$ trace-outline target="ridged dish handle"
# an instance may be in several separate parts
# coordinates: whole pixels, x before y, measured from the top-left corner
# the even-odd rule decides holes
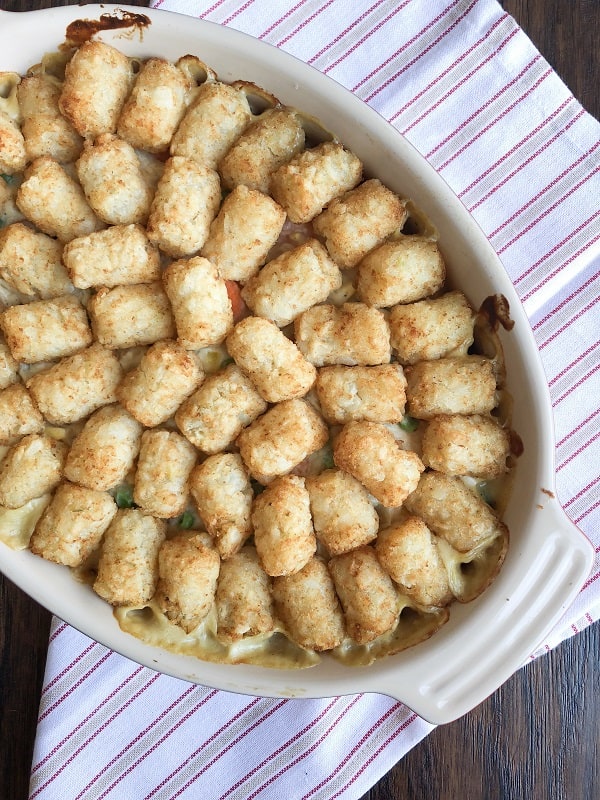
[[[546,498],[546,503],[536,509],[533,526],[539,528],[538,535],[523,537],[523,541],[512,541],[508,558],[515,558],[509,586],[498,579],[485,594],[489,595],[470,618],[463,620],[453,635],[452,647],[444,648],[443,657],[436,659],[436,671],[428,670],[429,679],[418,681],[415,687],[415,705],[423,716],[432,722],[447,722],[469,711],[478,702],[473,698],[489,695],[515,672],[532,655],[532,642],[539,646],[581,590],[592,569],[594,554],[591,543],[568,519],[556,499]]]

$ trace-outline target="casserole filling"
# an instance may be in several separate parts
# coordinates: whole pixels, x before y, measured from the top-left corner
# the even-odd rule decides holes
[[[365,174],[360,159],[313,119],[246,81],[224,82],[197,57],[132,59],[104,42],[93,40],[45,57],[24,76],[1,75],[0,113],[0,256],[0,540],[67,567],[110,605],[122,629],[151,644],[212,661],[290,668],[310,667],[325,653],[347,665],[364,665],[428,639],[448,620],[452,602],[472,602],[501,569],[510,536],[502,519],[520,446],[513,431],[498,325],[511,326],[501,298],[486,298],[479,311],[449,276],[436,230],[410,200],[391,191],[379,177]]]

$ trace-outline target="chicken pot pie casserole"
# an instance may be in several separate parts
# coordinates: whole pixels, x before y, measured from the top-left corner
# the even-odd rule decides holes
[[[147,642],[212,661],[282,667],[310,667],[325,652],[345,663],[362,665],[425,640],[445,623],[452,602],[470,602],[488,586],[501,567],[510,537],[502,517],[516,455],[501,347],[491,314],[475,310],[463,292],[452,286],[433,225],[408,201],[365,172],[359,157],[297,109],[284,106],[266,90],[243,81],[225,83],[194,55],[172,63],[159,58],[133,59],[99,40],[45,57],[25,75],[0,73],[0,539],[68,568],[111,606],[121,628]]]

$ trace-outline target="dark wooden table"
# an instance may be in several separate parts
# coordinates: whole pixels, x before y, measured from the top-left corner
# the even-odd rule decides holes
[[[520,671],[483,704],[460,720],[437,729],[405,757],[365,796],[364,800],[492,800],[589,800],[600,795],[600,626],[596,625]],[[48,613],[0,575],[0,800],[23,800],[26,796],[50,618]],[[600,118],[600,0],[506,0],[502,4],[514,17],[589,112]],[[57,0],[0,0],[0,9],[18,11],[66,4]]]

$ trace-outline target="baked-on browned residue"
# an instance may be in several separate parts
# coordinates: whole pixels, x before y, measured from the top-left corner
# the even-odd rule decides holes
[[[103,31],[125,28],[137,29],[141,32],[151,24],[151,20],[147,15],[132,12],[117,8],[115,12],[102,14],[99,19],[81,19],[75,20],[69,24],[66,30],[66,43],[70,46],[79,46],[88,41],[96,34]]]
[[[511,429],[509,432],[510,442],[510,451],[513,456],[518,457],[522,455],[524,451],[524,447],[523,442],[521,438],[516,432]]]
[[[497,330],[499,323],[506,330],[511,330],[514,326],[514,322],[510,317],[510,309],[508,301],[502,294],[496,294],[487,297],[481,305],[480,312],[486,315],[493,330]]]

